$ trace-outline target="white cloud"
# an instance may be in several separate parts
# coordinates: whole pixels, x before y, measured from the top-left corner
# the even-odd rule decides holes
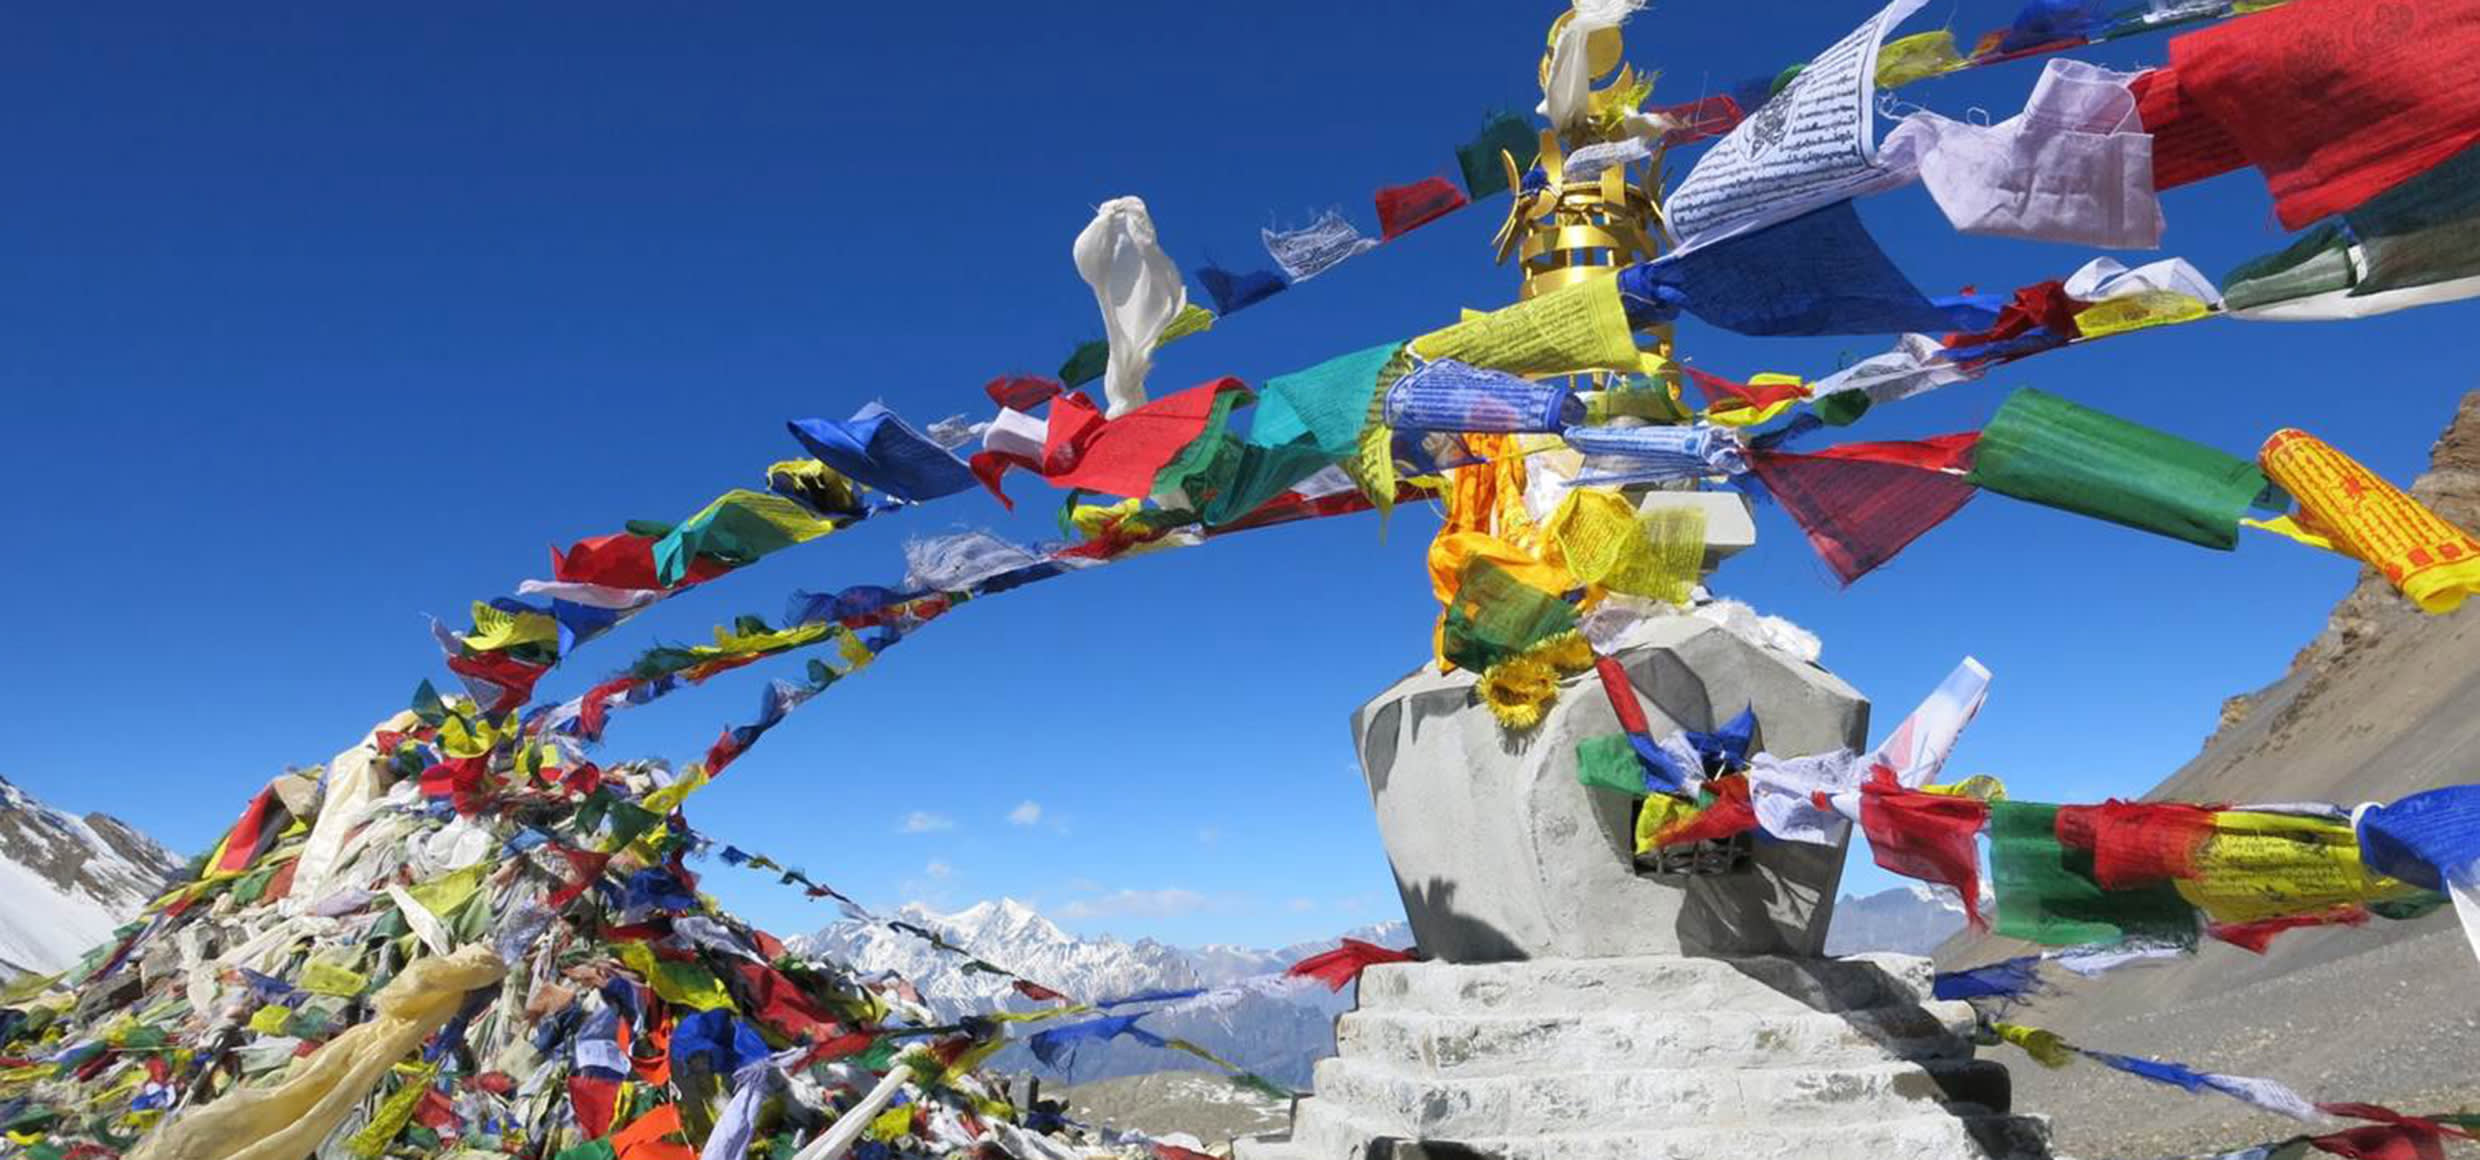
[[[1088,894],[1101,893],[1104,889],[1100,883],[1088,878],[1079,877],[1070,880],[1067,884],[1067,888],[1071,893]]]
[[[1007,821],[1017,826],[1030,826],[1039,822],[1043,813],[1043,807],[1035,801],[1027,800],[1017,806],[1007,814]]]
[[[1206,896],[1179,887],[1146,891],[1124,889],[1097,898],[1073,900],[1059,912],[1064,918],[1078,919],[1114,917],[1167,918],[1189,913],[1205,908],[1208,902]]]
[[[1294,912],[1307,912],[1316,909],[1317,904],[1314,900],[1306,898],[1293,898],[1287,903],[1288,909]]]
[[[899,831],[905,833],[925,833],[952,830],[955,824],[952,818],[944,815],[923,811],[913,811],[905,816],[899,823]]]
[[[934,859],[925,865],[924,873],[934,880],[944,880],[951,877],[954,872],[953,866],[944,860]]]

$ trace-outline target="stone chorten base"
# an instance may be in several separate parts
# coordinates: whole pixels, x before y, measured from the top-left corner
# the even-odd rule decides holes
[[[1508,1160],[2031,1160],[2048,1156],[2046,1121],[2008,1115],[2008,1075],[1999,1063],[1974,1061],[1966,1004],[1931,1000],[1928,960],[1891,954],[1842,960],[1655,956],[1459,965],[1436,962],[1374,966],[1361,977],[1358,1008],[1338,1019],[1338,1055],[1317,1064],[1313,1095],[1296,1102],[1290,1136],[1239,1141],[1236,1160],[1400,1160],[1490,1157]]]

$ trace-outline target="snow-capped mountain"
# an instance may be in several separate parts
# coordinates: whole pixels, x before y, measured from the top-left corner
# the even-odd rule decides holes
[[[1907,883],[1863,897],[1843,896],[1835,907],[1825,946],[1826,954],[1838,956],[1870,952],[1893,952],[1926,956],[1967,926],[1960,900],[1953,892],[1918,883]]]
[[[99,813],[79,818],[46,805],[0,778],[0,978],[49,973],[68,967],[161,892],[183,861],[126,823]]]
[[[1223,945],[1186,949],[1147,939],[1081,938],[1066,932],[1023,903],[1004,898],[945,915],[911,903],[890,917],[933,930],[973,955],[1081,999],[1102,999],[1150,990],[1213,987],[1276,975],[1293,962],[1339,945],[1336,938],[1267,950]],[[1298,984],[1241,988],[1210,1001],[1176,1004],[1145,1020],[1144,1027],[1162,1036],[1184,1038],[1280,1084],[1306,1085],[1313,1062],[1333,1051],[1333,1017],[1350,1006],[1350,991],[1335,995],[1316,985]],[[794,950],[841,961],[862,972],[891,971],[911,981],[935,1012],[943,1017],[1000,1007],[1029,1008],[1003,978],[961,970],[961,960],[905,933],[858,921],[842,921],[792,942]],[[1201,1065],[1185,1056],[1122,1040],[1079,1047],[1069,1077],[1079,1082]],[[1409,927],[1398,921],[1347,932],[1348,936],[1397,948],[1410,945]],[[1033,1069],[1038,1065],[1021,1049],[1011,1049],[993,1062],[1002,1069]]]

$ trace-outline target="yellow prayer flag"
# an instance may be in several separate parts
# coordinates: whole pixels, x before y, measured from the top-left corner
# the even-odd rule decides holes
[[[1992,1025],[2002,1040],[2018,1047],[2045,1067],[2054,1069],[2066,1066],[2075,1057],[2072,1050],[2057,1033],[2042,1029],[2003,1022]]]
[[[1576,580],[1630,594],[1682,603],[1701,570],[1704,548],[1702,508],[1669,507],[1642,514],[1626,498],[1611,490],[1581,488],[1569,492],[1547,523],[1547,532],[1567,570]]]
[[[558,638],[558,623],[549,615],[532,611],[516,612],[502,609],[477,600],[472,606],[473,631],[462,638],[467,647],[479,651],[495,651],[530,643],[555,643]]]
[[[272,1036],[281,1036],[292,1013],[287,1007],[271,1004],[259,1008],[252,1016],[247,1025],[253,1031]]]
[[[303,990],[316,994],[338,997],[354,997],[360,995],[369,985],[366,975],[340,964],[321,958],[312,958],[305,964],[300,977],[300,985]]]
[[[640,976],[667,1003],[696,1010],[733,1010],[734,1005],[727,991],[715,976],[693,963],[658,961],[644,942],[623,941],[617,950],[623,963]]]
[[[1696,815],[1699,811],[1691,802],[1663,793],[1654,793],[1647,796],[1640,807],[1635,830],[1635,852],[1639,855],[1652,854],[1657,848],[1656,837],[1665,830]]]
[[[2372,873],[2364,864],[2356,836],[2350,823],[2311,817],[2223,810],[2214,816],[2214,830],[2194,855],[2195,878],[2176,880],[2178,894],[2217,922],[2234,923],[2326,911],[2338,906],[2409,897],[2417,890],[2402,882]]]
[[[2148,290],[2101,301],[2076,314],[2073,321],[2085,338],[2096,338],[2148,328],[2194,321],[2208,316],[2212,311],[2206,303],[2191,296],[2167,290]]]
[[[915,1109],[913,1105],[908,1104],[883,1111],[872,1120],[866,1132],[870,1139],[883,1142],[890,1142],[902,1139],[909,1135]]]
[[[2269,437],[2258,457],[2265,474],[2301,504],[2300,528],[2330,539],[2334,550],[2374,566],[2423,611],[2434,614],[2451,612],[2480,587],[2480,539],[2447,521],[2343,453],[2311,435],[2295,429],[2284,429]]]
[[[433,914],[445,919],[474,895],[492,866],[488,863],[479,863],[405,888],[405,892]]]
[[[1964,68],[1967,64],[1959,53],[1953,33],[1950,29],[1939,29],[1887,41],[1880,47],[1874,80],[1878,87],[1890,89]]]
[[[1453,359],[1479,367],[1525,375],[1552,375],[1594,370],[1635,371],[1642,365],[1642,353],[1636,346],[1614,278],[1597,278],[1548,293],[1416,338],[1410,348],[1423,359]]]
[[[1168,325],[1154,344],[1155,350],[1180,339],[1210,330],[1218,318],[1211,310],[1195,303],[1187,303]]]

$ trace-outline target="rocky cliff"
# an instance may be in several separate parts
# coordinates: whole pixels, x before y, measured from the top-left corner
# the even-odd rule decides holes
[[[161,892],[181,860],[122,821],[100,813],[77,817],[47,805],[10,783],[0,779],[0,977],[51,973],[71,964]]]

